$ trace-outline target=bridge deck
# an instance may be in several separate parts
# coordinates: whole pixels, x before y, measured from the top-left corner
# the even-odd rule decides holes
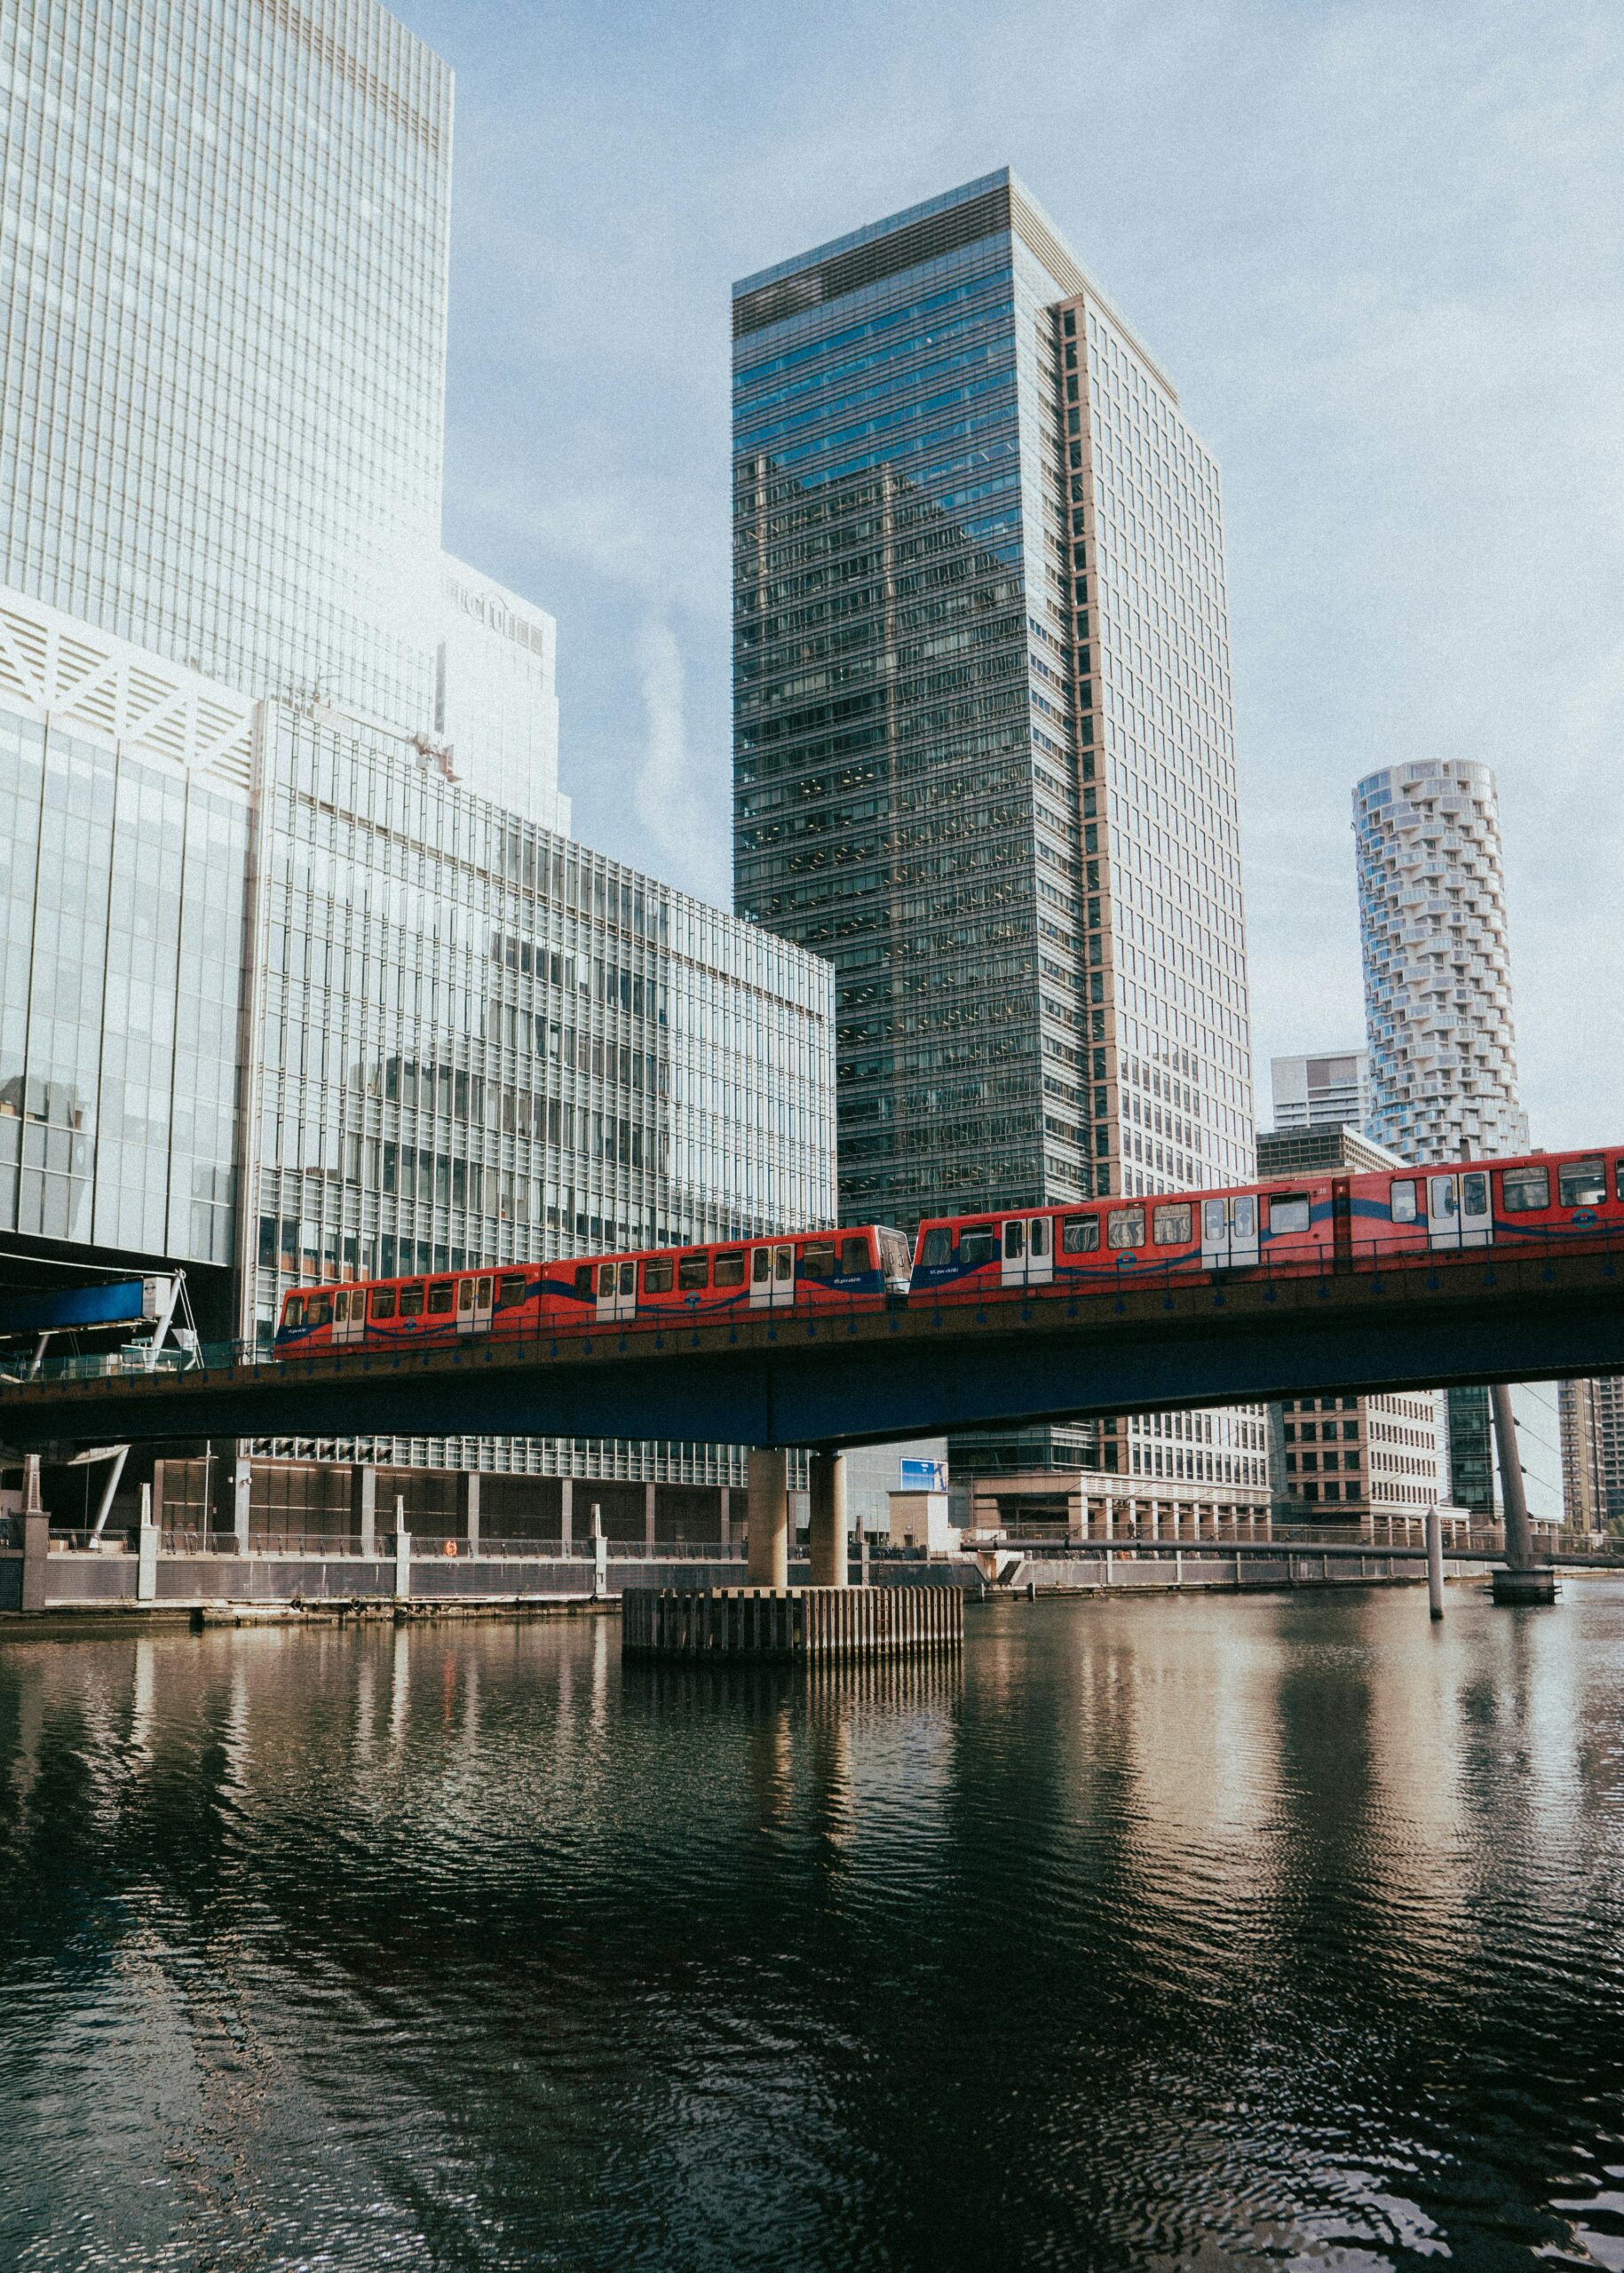
[[[205,1373],[39,1380],[0,1388],[0,1437],[12,1446],[233,1437],[327,1438],[382,1434],[614,1436],[770,1445],[875,1442],[993,1423],[1248,1402],[1330,1390],[1364,1391],[1624,1372],[1624,1252],[1600,1244],[1589,1253],[1438,1255],[1420,1267],[1312,1276],[1253,1274],[1185,1284],[1148,1273],[1096,1295],[1039,1287],[986,1306],[920,1303],[807,1322],[782,1313],[673,1330],[603,1327],[558,1338],[273,1361],[211,1363]]]

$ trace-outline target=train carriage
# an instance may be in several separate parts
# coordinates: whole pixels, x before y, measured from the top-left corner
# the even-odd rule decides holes
[[[455,1342],[458,1338],[533,1339],[599,1325],[641,1328],[788,1310],[807,1317],[885,1302],[906,1294],[910,1260],[907,1240],[890,1226],[867,1226],[551,1263],[436,1273],[293,1290],[285,1296],[273,1344],[278,1356]]]

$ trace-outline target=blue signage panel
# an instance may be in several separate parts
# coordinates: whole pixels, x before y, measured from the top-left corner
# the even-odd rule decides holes
[[[947,1488],[948,1463],[945,1459],[926,1460],[904,1457],[900,1461],[900,1489],[905,1492],[946,1492]]]

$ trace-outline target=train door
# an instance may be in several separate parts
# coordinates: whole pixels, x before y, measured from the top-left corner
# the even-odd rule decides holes
[[[340,1289],[335,1297],[332,1337],[334,1344],[341,1346],[360,1342],[364,1337],[366,1294],[363,1287],[347,1290]]]
[[[1486,1170],[1467,1170],[1456,1173],[1431,1176],[1427,1178],[1428,1231],[1430,1247],[1435,1250],[1449,1250],[1490,1244],[1493,1226],[1490,1179]]]
[[[1006,1287],[1050,1283],[1053,1277],[1053,1223],[1045,1216],[1005,1218],[1002,1225],[1001,1283]]]
[[[457,1330],[462,1334],[489,1332],[494,1298],[494,1277],[488,1273],[460,1279],[458,1290]]]
[[[1202,1260],[1204,1268],[1215,1270],[1256,1266],[1259,1253],[1259,1216],[1257,1198],[1250,1193],[1208,1200],[1202,1202]]]
[[[749,1302],[753,1309],[776,1310],[792,1308],[795,1298],[795,1249],[792,1241],[756,1247],[751,1252]]]
[[[600,1262],[597,1270],[596,1317],[598,1322],[613,1322],[635,1319],[637,1302],[637,1263],[631,1260]]]

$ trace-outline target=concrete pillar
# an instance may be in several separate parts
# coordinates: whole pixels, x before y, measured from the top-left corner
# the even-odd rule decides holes
[[[844,1455],[832,1446],[816,1449],[810,1460],[810,1538],[811,1582],[814,1587],[845,1587],[849,1580],[846,1477]]]
[[[144,1485],[141,1488],[138,1548],[136,1597],[139,1602],[152,1602],[156,1599],[157,1590],[156,1581],[160,1531],[154,1520],[151,1487]]]
[[[1504,1509],[1505,1559],[1508,1569],[1523,1571],[1534,1565],[1534,1553],[1509,1389],[1504,1384],[1495,1384],[1490,1391]]]
[[[730,1487],[724,1485],[719,1490],[719,1525],[718,1537],[721,1544],[727,1547],[732,1542]]]
[[[645,1485],[645,1542],[646,1550],[652,1558],[656,1546],[656,1485],[651,1481]]]
[[[46,1588],[49,1547],[49,1518],[43,1503],[41,1489],[41,1463],[38,1454],[25,1455],[22,1511],[23,1555],[21,1610],[28,1613],[43,1612],[46,1606]]]
[[[788,1586],[788,1519],[787,1454],[780,1449],[752,1447],[749,1456],[748,1513],[748,1580],[752,1586],[782,1589]]]
[[[369,1465],[354,1465],[351,1470],[352,1533],[358,1540],[358,1552],[362,1557],[370,1558],[376,1556],[376,1469]]]
[[[593,1502],[590,1511],[590,1531],[594,1564],[593,1596],[596,1600],[607,1593],[606,1572],[607,1567],[606,1538],[603,1529],[600,1504]]]
[[[214,1531],[231,1533],[236,1552],[248,1553],[250,1545],[251,1496],[251,1462],[249,1440],[216,1440],[209,1445],[213,1486],[213,1504],[207,1519]]]
[[[477,1556],[480,1551],[480,1476],[476,1470],[459,1473],[457,1486],[457,1506],[459,1535],[466,1541],[466,1551],[471,1556]]]
[[[560,1552],[567,1556],[573,1543],[573,1479],[566,1477],[560,1479]]]
[[[1442,1547],[1441,1519],[1438,1509],[1435,1506],[1428,1511],[1425,1521],[1430,1614],[1432,1620],[1441,1620],[1444,1616],[1444,1566]]]
[[[411,1599],[411,1539],[407,1528],[403,1496],[397,1496],[394,1504],[394,1599],[399,1603]]]
[[[165,1464],[162,1457],[154,1459],[151,1486],[151,1499],[153,1521],[162,1533],[166,1523]]]

